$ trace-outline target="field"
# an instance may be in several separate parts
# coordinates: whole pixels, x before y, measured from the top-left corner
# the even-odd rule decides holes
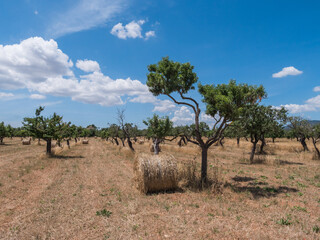
[[[240,147],[236,147],[236,141],[231,139],[226,140],[224,147],[214,146],[209,150],[208,167],[210,178],[220,183],[211,188],[199,191],[183,183],[184,178],[192,178],[181,170],[196,166],[198,174],[200,166],[199,151],[192,143],[179,148],[175,142],[166,143],[162,146],[162,150],[171,154],[178,160],[181,178],[181,189],[173,192],[144,195],[136,190],[133,168],[134,154],[127,149],[118,147],[101,139],[91,139],[88,145],[72,144],[71,149],[64,148],[53,157],[46,156],[44,141],[40,147],[34,142],[30,145],[22,145],[19,138],[10,139],[5,138],[6,145],[0,146],[0,239],[221,239],[320,239],[320,161],[312,160],[313,152],[302,152],[298,142],[284,139],[278,140],[274,143],[268,141],[266,149],[267,155],[256,155],[256,164],[247,164],[251,143],[241,140]],[[134,144],[137,153],[148,152],[149,142],[142,144]],[[307,144],[312,149],[311,141]]]

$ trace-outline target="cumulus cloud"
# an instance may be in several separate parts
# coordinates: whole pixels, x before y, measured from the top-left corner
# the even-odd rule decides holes
[[[103,74],[100,70],[99,63],[89,60],[78,60],[76,66],[88,73],[77,78],[71,70],[73,64],[69,57],[59,49],[57,43],[53,40],[46,41],[40,37],[26,39],[19,44],[0,46],[0,89],[24,89],[44,95],[48,95],[69,97],[73,100],[85,103],[98,104],[105,106],[119,105],[124,103],[123,98],[130,97],[131,101],[136,102],[157,102],[148,90],[147,86],[139,81],[130,78],[124,79],[113,79]]]
[[[151,37],[155,37],[155,31],[148,31],[147,33],[146,31],[145,38],[145,39],[149,39]]]
[[[143,38],[142,31],[142,27],[141,27],[145,22],[144,20],[140,20],[138,21],[133,21],[125,25],[124,25],[121,23],[114,25],[110,33],[113,35],[114,35],[121,39],[134,38],[132,39],[139,38]],[[149,31],[144,35],[146,36],[145,38],[146,40],[150,38],[155,36],[155,32],[153,31]]]
[[[8,45],[4,46],[0,44],[0,88],[5,89],[15,89],[28,87],[27,83],[40,83],[46,80],[46,79],[58,76],[73,76],[73,73],[70,68],[73,64],[69,57],[59,49],[57,43],[53,40],[46,41],[39,37],[34,37],[22,41],[20,44]]]
[[[92,28],[103,24],[118,14],[122,12],[126,9],[129,2],[128,0],[77,0],[70,8],[63,12],[52,17],[51,23],[47,30],[47,34],[51,37],[59,37],[71,33],[87,30]]]
[[[98,62],[90,60],[86,60],[88,59],[84,60],[78,60],[76,63],[76,67],[80,69],[85,72],[100,72],[100,67],[98,63]]]
[[[175,110],[177,106],[176,105],[176,104],[169,100],[157,100],[154,104],[155,106],[153,110],[153,112],[169,112]]]
[[[292,66],[288,67],[285,67],[279,72],[272,74],[272,77],[275,78],[280,78],[285,77],[290,75],[294,76],[295,75],[299,75],[303,73],[303,71],[301,71]]]
[[[314,87],[313,91],[316,92],[320,92],[320,86],[316,86],[318,87]]]
[[[46,96],[39,94],[32,94],[31,96],[30,94],[30,99],[41,100],[46,98]]]
[[[305,104],[300,104],[302,105],[296,104],[290,104],[280,105],[286,108],[289,112],[294,114],[297,113],[307,112],[318,111],[320,110],[320,95],[316,95],[318,96],[309,99],[305,101]]]
[[[192,124],[194,122],[194,118],[195,114],[191,112],[189,108],[185,106],[181,106],[179,109],[174,112],[174,115],[172,119],[171,120],[174,124],[175,126],[186,125]]]

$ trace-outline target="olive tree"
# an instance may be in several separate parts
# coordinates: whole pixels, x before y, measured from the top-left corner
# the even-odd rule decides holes
[[[248,104],[254,103],[266,95],[265,91],[263,87],[250,86],[246,84],[238,84],[231,80],[229,84],[211,85],[198,85],[199,91],[203,97],[203,101],[206,105],[206,113],[216,120],[213,127],[214,131],[211,137],[204,140],[200,130],[200,123],[199,119],[201,110],[198,102],[194,98],[185,95],[191,90],[195,89],[198,78],[195,72],[193,72],[194,67],[188,63],[181,63],[172,61],[167,56],[156,64],[152,64],[148,66],[147,85],[150,91],[156,96],[161,94],[169,97],[176,104],[190,107],[194,111],[195,139],[188,138],[188,141],[197,145],[202,149],[201,172],[201,178],[202,182],[207,182],[207,155],[209,147],[220,139],[224,131],[230,123],[238,118],[241,112],[242,108]]]
[[[61,139],[61,137],[65,129],[69,127],[69,124],[66,124],[62,122],[62,117],[58,115],[55,113],[50,117],[45,117],[41,115],[41,113],[44,109],[45,108],[40,106],[38,109],[36,109],[35,117],[31,118],[28,117],[24,118],[23,124],[25,129],[29,132],[31,136],[41,139],[45,140],[47,144],[46,148],[46,152],[47,154],[51,154],[51,146],[52,140],[53,140]]]
[[[265,106],[257,104],[253,104],[244,108],[240,118],[237,122],[242,128],[250,138],[252,144],[252,148],[250,156],[250,163],[252,163],[255,155],[257,143],[261,141],[260,153],[264,153],[263,149],[266,144],[265,141],[265,137],[268,132],[272,131],[273,127],[278,124],[282,127],[285,122],[287,117],[286,113],[288,112],[284,108],[276,109],[271,106]]]
[[[3,144],[3,140],[6,136],[7,137],[8,134],[7,129],[3,121],[2,123],[1,121],[0,126],[0,144]]]
[[[311,137],[314,148],[315,148],[316,156],[317,159],[320,160],[320,153],[319,149],[317,145],[318,142],[320,142],[320,124],[318,124],[314,126],[313,125]]]
[[[154,153],[156,155],[159,153],[160,149],[159,145],[160,143],[170,132],[172,128],[173,123],[170,121],[168,117],[162,118],[161,119],[158,115],[154,114],[153,118],[148,118],[147,121],[143,121],[146,126],[147,124],[148,129],[147,130],[147,136],[151,137],[153,141]]]
[[[301,144],[303,148],[304,151],[309,151],[309,149],[306,143],[306,140],[310,138],[312,132],[312,128],[311,125],[308,120],[304,119],[300,117],[291,117],[289,118],[290,126],[289,124],[290,131],[290,135],[295,137]]]

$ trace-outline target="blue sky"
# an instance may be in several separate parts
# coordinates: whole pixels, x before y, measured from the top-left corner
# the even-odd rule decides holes
[[[175,106],[165,97],[154,98],[147,90],[146,84],[147,65],[158,62],[164,55],[175,61],[189,62],[193,65],[201,83],[206,84],[227,83],[231,78],[243,83],[264,85],[268,93],[268,98],[263,103],[275,106],[284,105],[294,115],[298,115],[311,119],[320,119],[320,84],[319,77],[320,36],[319,1],[264,1],[238,0],[184,1],[164,0],[160,1],[134,0],[70,0],[58,1],[30,0],[6,0],[0,2],[0,120],[19,127],[24,116],[32,116],[39,105],[46,105],[45,115],[55,112],[64,116],[64,120],[83,126],[94,124],[101,127],[106,127],[108,123],[115,123],[117,108],[126,109],[126,120],[143,127],[142,120],[154,114],[169,115],[176,125],[192,122],[192,114],[187,108]],[[201,102],[201,96],[195,91],[189,94]],[[202,120],[213,121],[203,114]]]

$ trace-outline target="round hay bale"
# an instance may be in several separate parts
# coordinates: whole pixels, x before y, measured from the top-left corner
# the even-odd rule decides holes
[[[30,145],[31,143],[31,138],[29,139],[23,139],[22,141],[22,145]]]
[[[143,193],[155,192],[162,191],[173,190],[177,188],[178,176],[178,171],[176,159],[171,155],[167,154],[163,155],[157,155],[141,154],[140,156],[136,157],[134,165],[134,170],[138,187],[139,190]]]
[[[87,139],[83,139],[82,142],[82,144],[88,144],[89,142],[89,140]]]

